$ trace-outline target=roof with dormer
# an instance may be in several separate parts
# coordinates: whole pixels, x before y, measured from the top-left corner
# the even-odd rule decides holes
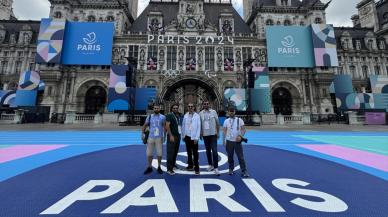
[[[139,17],[134,22],[130,29],[131,32],[146,32],[148,24],[148,15],[152,12],[160,12],[163,17],[163,22],[165,26],[177,19],[177,15],[179,10],[179,2],[150,2],[149,4]],[[228,12],[232,14],[234,19],[234,23],[235,33],[252,33],[252,32],[248,25],[244,21],[243,19],[234,8],[232,4],[228,4],[222,3],[223,4],[215,3],[204,3],[204,7],[205,19],[209,21],[212,24],[218,27],[219,25],[219,17],[221,13]]]

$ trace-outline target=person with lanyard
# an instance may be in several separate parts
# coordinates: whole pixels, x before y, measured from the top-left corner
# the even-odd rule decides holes
[[[217,112],[214,110],[209,108],[209,101],[207,100],[203,102],[203,109],[200,113],[201,123],[201,136],[204,140],[206,151],[207,158],[209,166],[207,170],[210,171],[214,170],[214,172],[218,177],[220,174],[218,168],[218,158],[217,141],[219,137],[219,129],[220,127]]]
[[[229,175],[234,175],[234,151],[238,158],[243,177],[249,177],[247,170],[243,152],[242,144],[242,140],[246,132],[242,118],[235,117],[235,107],[229,107],[228,112],[229,118],[225,120],[223,127],[223,145],[226,146],[227,156],[228,154],[229,171]]]
[[[181,137],[181,127],[179,109],[179,105],[175,104],[174,103],[171,107],[171,113],[169,113],[166,117],[166,121],[167,143],[167,173],[170,175],[175,175],[174,169],[176,162],[177,156],[179,149]]]
[[[161,166],[162,154],[162,145],[164,140],[165,128],[165,120],[166,120],[164,115],[160,114],[160,105],[154,105],[153,110],[154,110],[154,114],[149,115],[146,120],[142,128],[142,140],[143,138],[144,140],[146,127],[149,126],[149,137],[147,143],[147,148],[146,153],[148,164],[148,166],[144,172],[144,174],[148,174],[152,172],[152,163],[153,159],[154,149],[156,149],[158,162],[158,167],[157,172],[160,174],[164,173],[163,172],[160,166]]]
[[[200,175],[199,166],[198,142],[198,141],[200,137],[201,125],[200,120],[200,116],[195,112],[194,111],[194,104],[189,102],[188,107],[188,111],[184,116],[184,118],[182,124],[182,137],[186,144],[186,148],[188,160],[188,165],[186,169],[189,171],[195,170],[195,174]],[[194,156],[194,161],[193,159]]]

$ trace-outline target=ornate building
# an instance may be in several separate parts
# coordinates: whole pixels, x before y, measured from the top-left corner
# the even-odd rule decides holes
[[[6,20],[15,19],[13,13],[12,8],[13,0],[0,0],[0,20]]]
[[[246,88],[249,80],[244,63],[252,60],[254,64],[266,66],[267,62],[265,27],[271,25],[308,25],[314,23],[326,23],[325,10],[329,5],[315,0],[256,0],[244,1],[244,11],[248,12],[244,20],[233,7],[230,0],[152,0],[139,17],[135,19],[133,10],[127,1],[121,0],[107,2],[102,0],[94,1],[70,0],[51,0],[50,17],[65,18],[75,21],[101,22],[114,21],[116,28],[113,52],[113,63],[127,63],[127,56],[137,59],[137,75],[136,79],[138,87],[156,87],[158,91],[157,99],[167,109],[172,102],[178,102],[183,106],[189,102],[201,103],[205,99],[210,99],[216,109],[223,110],[223,93],[226,88]],[[270,68],[269,74],[270,78],[274,113],[292,114],[306,112],[326,114],[333,112],[329,90],[329,86],[335,74],[348,73],[353,75],[355,87],[362,91],[368,91],[366,76],[373,74],[387,74],[388,42],[387,0],[376,3],[371,0],[365,0],[358,4],[359,14],[352,17],[355,27],[335,28],[336,32],[340,67],[336,68]],[[20,72],[31,69],[38,70],[46,84],[46,90],[39,100],[39,105],[51,107],[51,112],[61,113],[72,110],[82,113],[94,113],[106,109],[109,74],[109,66],[83,66],[35,65],[36,40],[39,29],[39,22],[29,21],[0,21],[0,82],[4,89],[16,88]]]

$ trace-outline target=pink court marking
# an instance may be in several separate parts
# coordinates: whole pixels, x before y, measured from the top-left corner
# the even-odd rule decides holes
[[[359,150],[340,146],[334,145],[298,145],[301,147],[321,153],[336,157],[357,163],[378,169],[383,171],[388,172],[388,156],[386,156],[374,153]]]
[[[55,150],[66,146],[64,145],[16,145],[14,146],[8,147],[1,149],[0,150],[0,163],[4,163],[10,161],[34,155],[53,150]]]

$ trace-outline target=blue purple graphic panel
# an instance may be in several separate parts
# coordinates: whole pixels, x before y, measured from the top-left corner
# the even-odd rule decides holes
[[[148,104],[151,102],[155,101],[157,92],[156,88],[136,88],[135,108],[136,111],[143,111],[147,110]]]
[[[232,102],[235,106],[238,112],[239,111],[246,111],[247,107],[247,91],[246,89],[228,88],[230,89],[226,89],[224,93],[224,102]]]
[[[32,106],[30,107],[36,106],[37,98],[37,91],[25,90],[17,90],[16,93],[16,105],[17,107],[22,106]]]
[[[61,58],[65,32],[66,20],[50,19],[42,19],[38,38],[37,53],[36,52],[35,63],[61,63]]]
[[[331,67],[338,66],[338,60],[336,46],[336,41],[335,36],[334,29],[332,25],[322,24],[311,24],[312,32],[312,37],[314,50],[315,60],[315,65],[320,67],[322,66],[327,67]]]

